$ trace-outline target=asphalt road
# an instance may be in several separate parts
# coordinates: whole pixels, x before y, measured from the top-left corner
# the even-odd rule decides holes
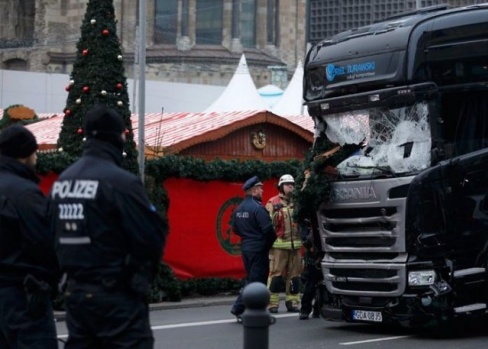
[[[455,330],[447,334],[420,333],[405,329],[380,327],[367,324],[353,324],[330,322],[320,319],[298,320],[297,314],[286,313],[282,310],[276,317],[276,323],[269,327],[269,349],[314,349],[355,348],[434,349],[454,349],[483,348],[487,347],[488,333],[488,323],[487,319],[459,322]],[[243,339],[244,333],[243,326],[236,323],[235,319],[229,314],[230,305],[210,305],[202,307],[166,309],[151,312],[151,322],[155,339],[155,349],[244,349]],[[66,330],[64,322],[58,322],[58,334],[61,339],[65,338]]]

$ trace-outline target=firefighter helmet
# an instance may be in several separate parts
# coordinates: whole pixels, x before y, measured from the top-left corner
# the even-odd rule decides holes
[[[289,175],[290,174],[286,174],[282,176],[281,176],[279,180],[278,186],[280,186],[285,183],[295,183],[293,176]]]

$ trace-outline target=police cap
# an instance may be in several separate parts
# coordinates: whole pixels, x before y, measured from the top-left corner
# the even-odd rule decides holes
[[[246,191],[251,188],[255,186],[262,186],[263,184],[256,175],[246,181],[243,185],[242,188],[245,192]]]
[[[105,105],[94,105],[86,114],[84,118],[84,129],[85,133],[88,137],[92,137],[102,139],[107,135],[120,135],[125,129],[124,121],[121,115],[116,111]]]

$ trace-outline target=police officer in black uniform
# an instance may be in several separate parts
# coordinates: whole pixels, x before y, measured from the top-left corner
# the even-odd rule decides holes
[[[299,317],[300,320],[307,320],[311,312],[312,312],[314,318],[320,317],[320,306],[318,286],[323,280],[323,276],[320,264],[323,254],[320,247],[320,241],[318,235],[313,233],[311,223],[307,222],[299,228],[301,240],[305,250],[304,257],[304,270],[302,273],[302,282],[304,286],[301,301],[301,307]]]
[[[263,191],[263,185],[256,175],[245,182],[242,188],[245,192],[246,196],[242,203],[237,207],[233,214],[232,221],[232,226],[234,231],[241,239],[241,248],[242,258],[246,274],[246,284],[254,282],[260,282],[266,285],[269,272],[269,251],[271,247],[276,239],[276,234],[269,213],[261,203]],[[230,312],[236,316],[240,323],[240,317],[245,309],[243,302],[241,293],[237,298]]]
[[[17,123],[4,129],[0,134],[0,348],[39,349],[53,349],[58,348],[50,293],[51,289],[55,289],[58,275],[58,266],[54,248],[54,236],[50,233],[48,221],[45,213],[46,201],[38,185],[39,180],[35,174],[37,142],[33,134],[26,128]]]
[[[150,328],[147,298],[151,280],[161,260],[167,234],[167,226],[149,201],[140,178],[120,167],[125,139],[125,127],[122,117],[115,111],[105,106],[94,106],[85,116],[83,128],[87,139],[82,157],[62,173],[51,189],[49,210],[56,236],[57,252],[62,270],[68,281],[65,293],[67,313],[67,326],[69,334],[65,349],[91,348],[153,348],[154,339]]]

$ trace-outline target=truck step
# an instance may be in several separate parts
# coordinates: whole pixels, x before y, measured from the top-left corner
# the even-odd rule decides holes
[[[475,303],[477,304],[472,304],[454,308],[454,312],[457,313],[465,313],[478,310],[486,309],[487,307],[488,306],[484,303]]]
[[[343,314],[341,309],[331,308],[324,306],[321,309],[321,314],[324,319],[327,319],[333,321],[343,321]]]
[[[477,267],[472,267],[474,268],[463,269],[454,271],[453,276],[456,278],[462,277],[464,276],[477,274],[484,273],[486,269],[485,268]]]

